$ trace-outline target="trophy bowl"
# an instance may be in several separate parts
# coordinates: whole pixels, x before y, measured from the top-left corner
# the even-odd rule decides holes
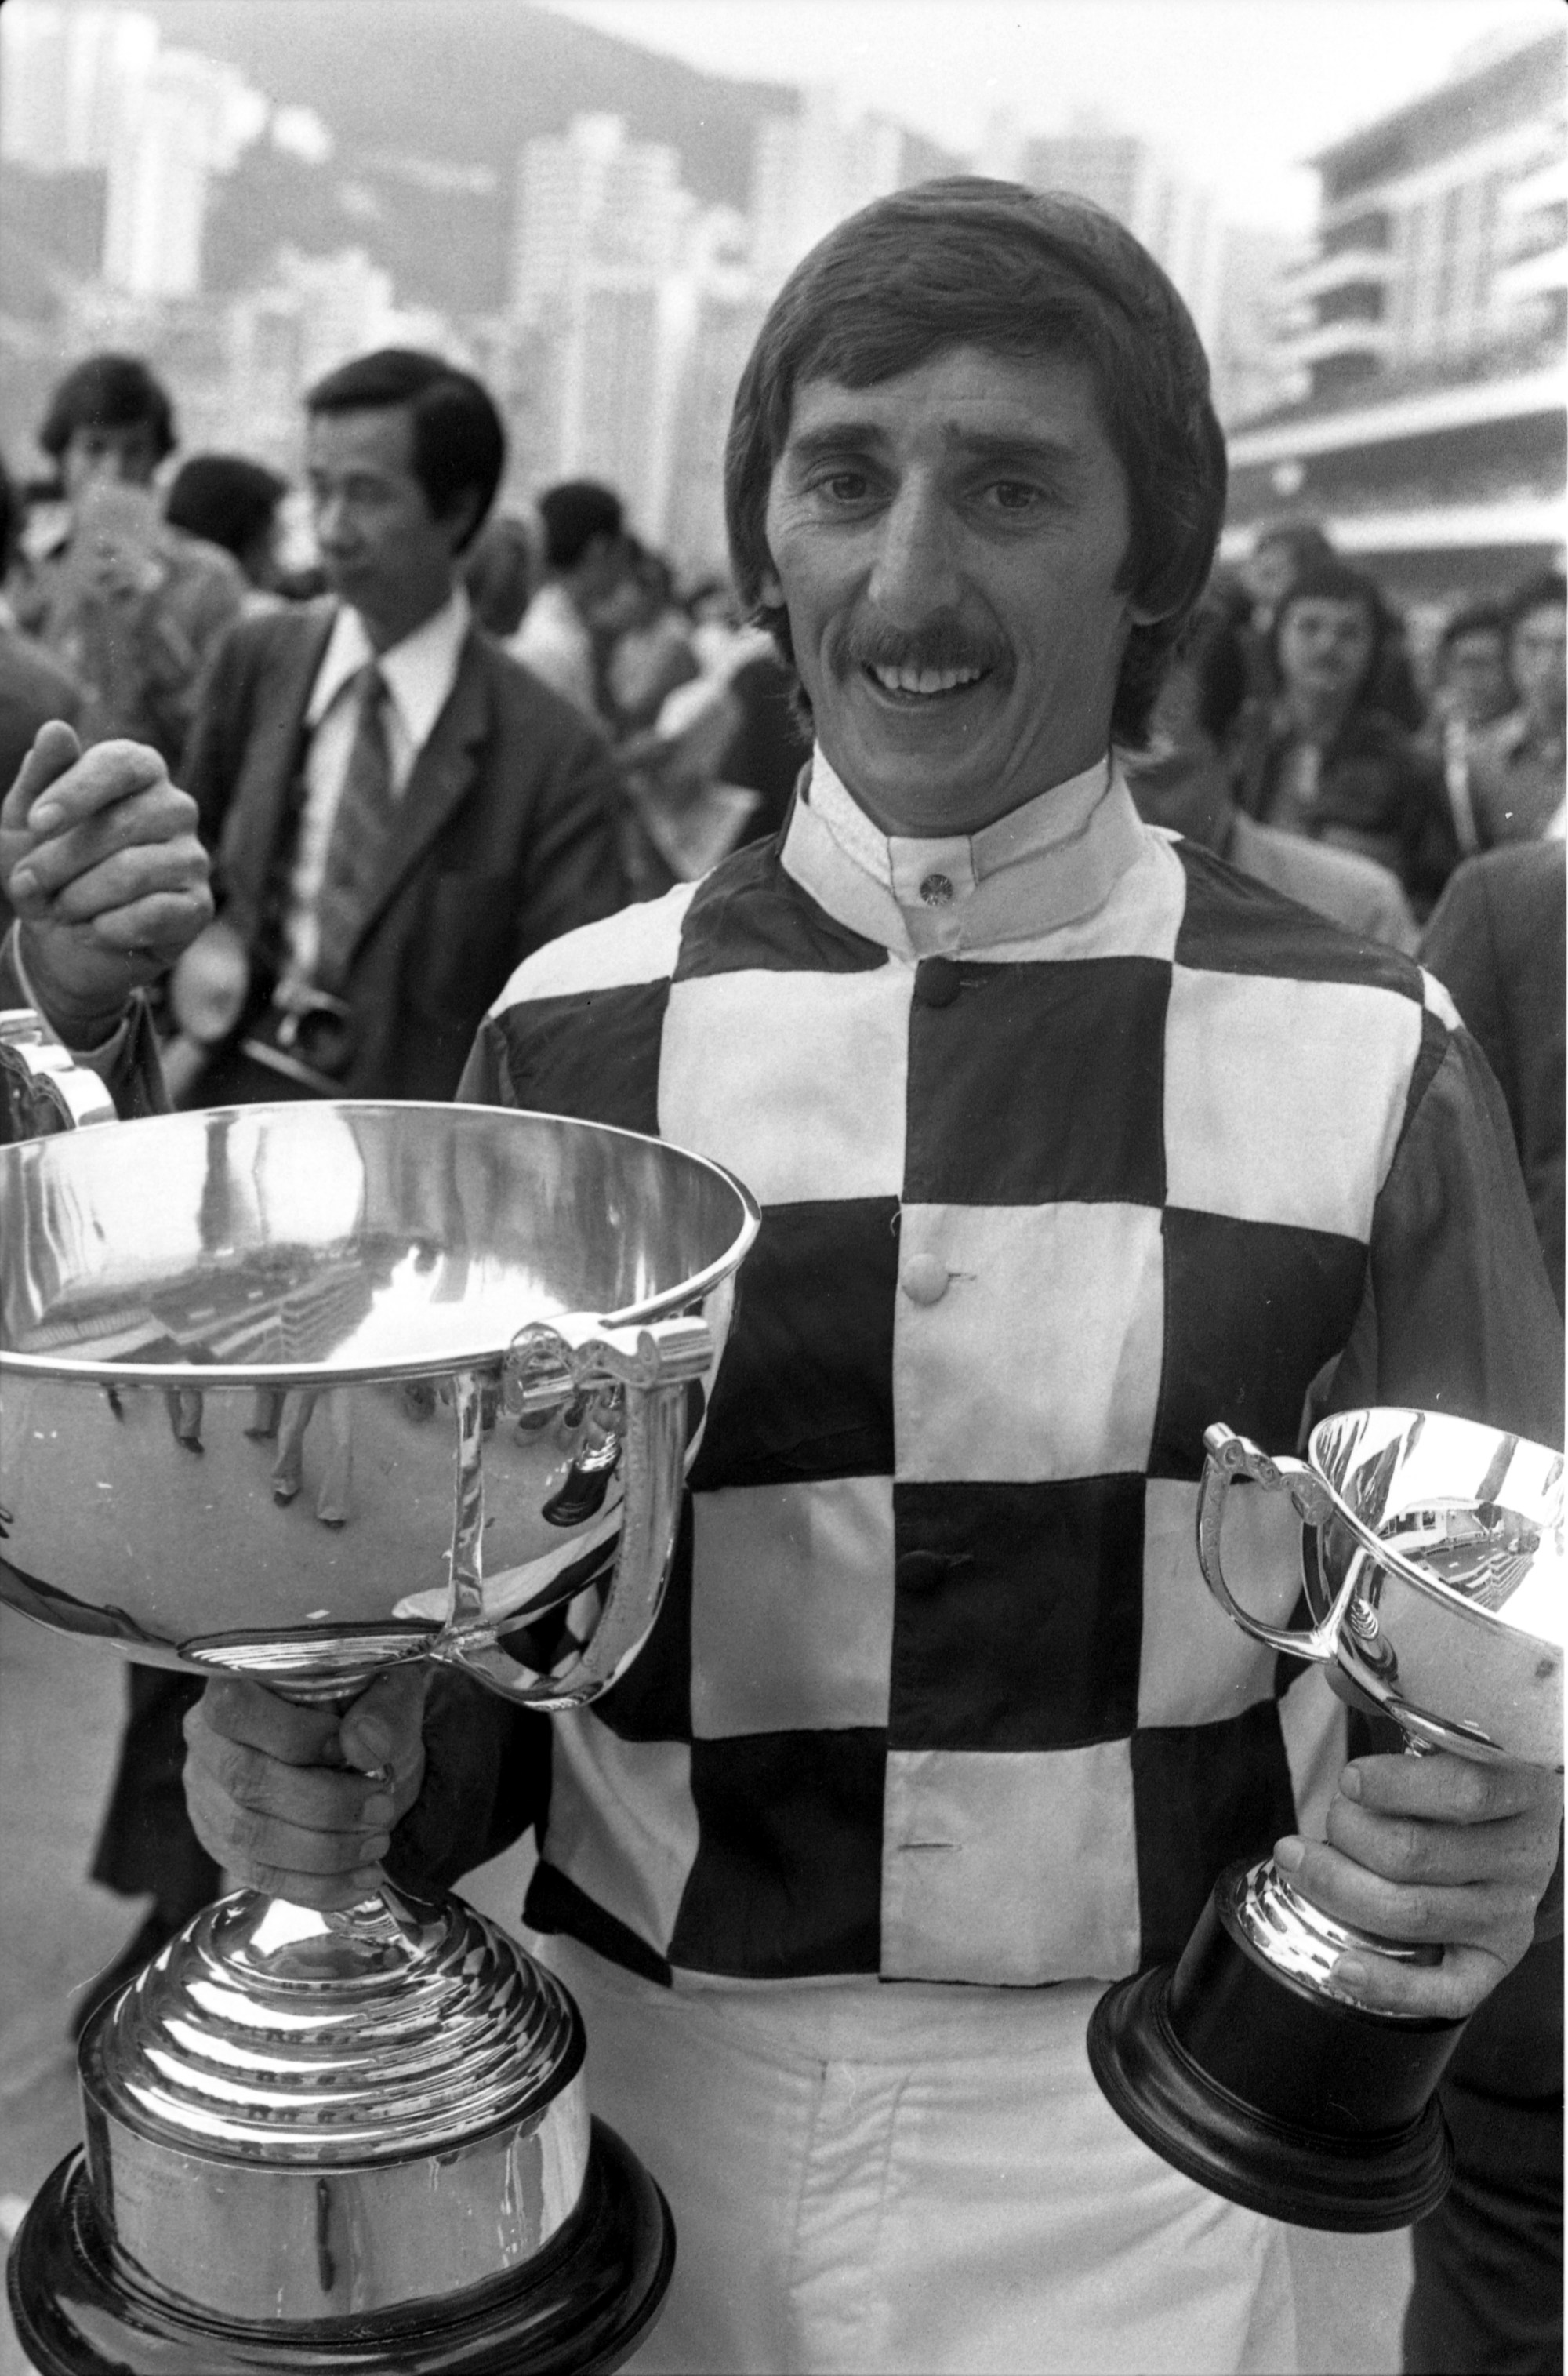
[[[69,1130],[0,1150],[0,1599],[49,1625],[189,1673],[246,1675],[293,1699],[344,1706],[385,1667],[417,1657],[460,1669],[521,1706],[580,1707],[624,1674],[657,1617],[691,1459],[758,1217],[749,1194],[718,1165],[612,1127],[470,1106],[296,1102]],[[10,2283],[23,2344],[42,2370],[546,2370],[619,2366],[658,2310],[673,2254],[663,2198],[624,2146],[587,2114],[580,2018],[560,1984],[458,1900],[426,1903],[387,1886],[347,1913],[324,1913],[246,1890],[208,1908],[85,2028],[79,2054],[87,2143],[50,2180],[18,2236]]]
[[[1210,1590],[1241,1629],[1277,1651],[1324,1665],[1332,1689],[1350,1704],[1393,1718],[1413,1754],[1433,1751],[1562,1771],[1564,1584],[1562,1455],[1517,1436],[1444,1414],[1382,1408],[1348,1411],[1321,1421],[1310,1438],[1307,1461],[1268,1455],[1224,1426],[1209,1427],[1197,1519],[1199,1562]],[[1406,2225],[1436,2207],[1451,2178],[1453,2156],[1435,2091],[1465,2023],[1371,2011],[1334,1988],[1336,1959],[1358,1948],[1414,1964],[1438,1962],[1442,1951],[1367,1934],[1327,1915],[1269,1859],[1233,1865],[1221,1876],[1180,1961],[1114,1984],[1090,2016],[1089,2055],[1100,2088],[1126,2122],[1162,2156],[1219,2194],[1294,2223],[1362,2233]],[[1243,1481],[1288,1498],[1301,1524],[1302,1584],[1311,1626],[1298,1631],[1265,1624],[1241,1605],[1225,1575],[1220,1546],[1229,1493]]]

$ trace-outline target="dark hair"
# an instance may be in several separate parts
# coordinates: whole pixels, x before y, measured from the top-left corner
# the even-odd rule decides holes
[[[540,565],[540,538],[536,523],[511,512],[493,514],[468,548],[461,572],[477,623],[489,634],[504,639],[515,633],[527,610]]]
[[[1503,608],[1503,624],[1511,637],[1525,616],[1538,609],[1568,605],[1568,581],[1562,571],[1549,570],[1538,574],[1515,590]]]
[[[1262,550],[1277,544],[1287,547],[1298,570],[1336,558],[1335,548],[1320,523],[1309,520],[1281,520],[1263,527],[1254,535],[1250,553],[1254,556]]]
[[[77,431],[83,429],[127,429],[145,424],[151,432],[159,462],[172,450],[176,441],[172,402],[164,387],[140,358],[105,351],[86,358],[66,374],[53,391],[38,438],[42,448],[58,462]]]
[[[739,598],[793,662],[785,612],[762,600],[762,582],[770,566],[765,528],[769,482],[787,439],[796,385],[816,376],[863,388],[903,374],[941,351],[969,345],[1008,357],[1072,356],[1089,367],[1103,428],[1125,478],[1132,534],[1117,585],[1158,616],[1130,631],[1111,724],[1122,742],[1142,737],[1169,653],[1206,578],[1223,518],[1226,479],[1224,442],[1210,402],[1207,362],[1188,312],[1164,272],[1119,221],[1082,198],[975,176],[930,182],[880,199],[837,226],[802,261],[773,303],[742,374],[733,410],[725,461],[726,514]]]
[[[1217,744],[1224,744],[1247,700],[1250,689],[1250,674],[1245,639],[1231,606],[1209,594],[1193,615],[1172,656],[1172,666],[1191,672],[1194,684],[1194,715],[1199,727]]]
[[[1471,636],[1484,634],[1495,636],[1501,640],[1506,636],[1506,624],[1502,609],[1495,604],[1473,604],[1466,607],[1453,614],[1443,625],[1437,640],[1435,654],[1440,660],[1446,656],[1455,644]]]
[[[165,515],[170,523],[190,534],[208,540],[240,559],[268,529],[288,489],[288,481],[267,467],[244,457],[203,453],[187,458],[177,472],[165,502]]]
[[[505,437],[501,417],[480,380],[433,354],[389,347],[356,359],[327,374],[306,392],[304,402],[309,414],[330,414],[407,407],[412,421],[412,471],[423,489],[432,515],[440,519],[455,510],[466,495],[477,496],[474,515],[457,549],[470,544],[493,505],[505,462]]]
[[[568,570],[577,565],[588,545],[600,537],[616,541],[624,535],[624,515],[622,500],[612,489],[590,480],[564,481],[544,492],[537,505],[544,525],[547,563],[554,570]]]

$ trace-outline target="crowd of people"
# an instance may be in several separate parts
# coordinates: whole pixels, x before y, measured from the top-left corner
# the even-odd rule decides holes
[[[157,1010],[162,1073],[184,1103],[469,1093],[650,1128],[671,1097],[719,1152],[750,1146],[766,1212],[747,1324],[802,1344],[768,1298],[822,1306],[816,1271],[893,1276],[885,1203],[970,1214],[951,1265],[929,1252],[879,1354],[871,1289],[847,1289],[832,1358],[819,1345],[793,1389],[825,1408],[769,1452],[783,1407],[708,1435],[704,1482],[728,1501],[735,1559],[782,1577],[770,1495],[810,1499],[825,1569],[875,1563],[897,1527],[899,1625],[935,1624],[949,1556],[941,1527],[972,1526],[1000,1564],[997,1610],[1022,1587],[1004,1548],[1024,1520],[985,1496],[1039,1496],[1038,1524],[1108,1544],[1120,1521],[1098,1496],[1122,1472],[1190,1476],[1168,1386],[1105,1368],[1105,1443],[1084,1419],[1055,1467],[1028,1448],[1027,1379],[991,1375],[955,1320],[940,1358],[926,1309],[992,1260],[986,1214],[1014,1209],[1083,1332],[1079,1370],[1104,1325],[1074,1281],[1099,1278],[1105,1305],[1137,1295],[1145,1218],[1195,1267],[1158,1323],[1195,1377],[1230,1373],[1207,1340],[1202,1247],[1272,1231],[1265,1298],[1288,1335],[1294,1409],[1332,1353],[1379,1393],[1419,1399],[1430,1348],[1416,1358],[1387,1311],[1324,1321],[1326,1272],[1296,1274],[1287,1240],[1356,1242],[1381,1295],[1444,1312],[1486,1402],[1504,1315],[1473,1308],[1473,1246],[1496,1158],[1467,1040],[1434,1022],[1419,1074],[1399,1049],[1415,974],[1389,953],[1423,954],[1482,1041],[1506,1103],[1559,1309],[1562,1300],[1565,588],[1561,574],[1533,575],[1505,603],[1464,604],[1416,657],[1377,581],[1308,522],[1263,532],[1235,575],[1212,567],[1224,498],[1192,327],[1141,250],[1093,211],[976,183],[878,202],[808,257],[770,316],[738,398],[727,476],[738,581],[682,588],[634,533],[615,491],[583,480],[495,512],[506,454],[501,421],[479,381],[438,358],[401,349],[344,363],[304,398],[306,564],[285,567],[279,532],[292,491],[276,472],[237,456],[193,455],[176,467],[173,406],[137,360],[98,355],[58,386],[39,434],[58,475],[4,518],[8,609],[0,631],[0,781],[64,719],[85,746],[125,737],[162,755],[211,860],[214,914],[182,947]],[[958,1999],[1104,1970],[1090,1912],[1057,1939],[1051,1916],[992,1941],[1007,1845],[1028,1832],[1010,1776],[990,1812],[1002,1857],[972,1901],[884,1879],[878,1965],[875,1847],[885,1788],[919,1792],[911,1759],[1059,1764],[1087,1844],[1153,1923],[1143,1842],[1164,1790],[1154,1764],[1229,1719],[1229,1703],[1142,1677],[1086,1682],[1092,1748],[1039,1705],[1010,1714],[1002,1664],[959,1724],[933,1682],[908,1705],[903,1751],[889,1750],[886,1678],[805,1677],[789,1720],[829,1770],[821,1828],[766,1764],[724,1764],[730,1740],[683,1744],[710,1776],[692,1829],[728,1825],[730,1881],[752,1912],[707,1902],[648,1945],[556,1874],[539,1904],[584,1943],[573,1985],[591,1997],[607,2068],[647,2011],[632,1993],[673,1966],[754,1980],[839,1975],[963,1981]],[[1371,1113],[1353,1079],[1396,1080],[1363,1146],[1351,1128],[1249,1161],[1247,1199],[1219,1177],[1256,1118],[1167,1105],[1162,1150],[1132,1099],[1150,980],[1201,967],[1233,1005],[1259,1094],[1301,1054],[1308,1028],[1369,1034],[1369,1045],[1313,1046],[1314,1094]],[[1455,2067],[1452,2117],[1486,2218],[1506,2199],[1518,2253],[1537,2255],[1560,2099],[1561,1983],[1549,1951],[1528,1953],[1489,2002]],[[112,1984],[154,1951],[216,1887],[220,1818],[190,1829],[178,1778],[193,1685],[139,1669],[97,1876],[153,1906]],[[954,420],[978,420],[976,452],[1012,457],[986,517],[991,552],[1025,536],[1033,471],[1056,485],[1017,422],[1035,404],[1106,520],[1125,499],[1141,576],[1132,592],[1080,542],[1020,603],[993,560],[985,617],[949,594],[980,503],[945,457]],[[1242,2285],[1215,2229],[1182,2230],[1199,2327],[1234,2276],[1240,2308],[1226,2365],[1276,2365],[1280,2312],[1258,2258]],[[1443,1831],[1438,1786],[1364,1758],[1342,1842],[1417,1812]],[[1165,360],[1117,348],[1163,451],[1112,433],[1105,355],[1138,307],[1154,307]],[[991,1052],[957,1035],[977,960],[1025,955],[1017,1013],[998,1008]],[[970,744],[920,707],[989,679],[1037,686]],[[617,1783],[559,1752],[554,1806],[617,1842]],[[1065,1009],[1028,1004],[1062,956],[1078,967],[1100,1085],[1062,1050]],[[844,618],[834,608],[837,559],[882,506],[904,520]],[[1063,1146],[1020,1153],[1010,1139],[1009,1083],[1073,1108]],[[1160,2302],[1176,2227],[1144,2243],[1147,2294],[1125,2294],[1131,2352],[1176,2315]],[[1434,2244],[1412,2368],[1472,2364],[1443,2357],[1454,2257]],[[673,2105],[625,2047],[627,2086],[683,2166]],[[281,1502],[301,1493],[300,1432],[311,1414],[272,1415]],[[327,1457],[316,1515],[339,1525],[352,1503],[349,1446]],[[1106,1847],[1095,1797],[1133,1760],[1119,1846]],[[12,857],[9,884],[20,914],[49,889],[44,860]],[[683,2365],[762,2365],[776,2346],[717,2341]],[[698,1590],[742,1591],[697,1523]],[[119,1004],[73,1017],[82,1045],[129,1028]],[[884,1015],[865,986],[911,969],[914,1004]],[[811,1998],[757,2051],[788,2065]],[[1238,1763],[1227,1788],[1259,1808],[1277,1784]],[[982,2140],[1004,2115],[967,2097],[952,2117]],[[684,1784],[647,1767],[673,1838]],[[1039,350],[1021,353],[1015,309],[1038,299]],[[897,1431],[868,1380],[892,1360]],[[933,2008],[927,2060],[962,2059]],[[653,1705],[631,1710],[625,1741],[655,1741]],[[560,935],[594,926],[557,984]],[[1072,2315],[1110,2315],[1093,2274]],[[894,269],[923,256],[921,310]],[[778,1101],[777,1131],[744,1119],[757,1095]],[[1102,756],[1109,732],[1144,833]],[[998,2353],[1016,2349],[1014,2312],[995,2310]],[[597,1950],[624,1966],[612,1987],[586,1969]],[[863,2070],[885,2055],[868,2009]],[[654,902],[644,944],[622,911]],[[718,2282],[694,2244],[687,2284]]]

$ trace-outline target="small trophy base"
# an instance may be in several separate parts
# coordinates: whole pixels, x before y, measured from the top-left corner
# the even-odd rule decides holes
[[[1091,2014],[1087,2044],[1093,2076],[1118,2114],[1156,2153],[1213,2192],[1284,2222],[1329,2230],[1368,2233],[1405,2227],[1436,2208],[1452,2177],[1453,2149],[1434,2091],[1465,2025],[1372,2014],[1283,1970],[1248,1936],[1235,1912],[1250,1875],[1244,1864],[1222,1875],[1178,1966],[1158,1967],[1113,1985]]]
[[[125,2370],[157,2370],[157,2376],[549,2376],[619,2369],[636,2349],[663,2301],[675,2258],[672,2223],[662,2192],[614,2132],[595,2120],[583,2196],[568,2220],[525,2271],[468,2293],[391,2313],[290,2324],[230,2323],[141,2283],[116,2255],[99,2220],[79,2150],[59,2165],[37,2197],[16,2239],[8,2271],[10,2305],[22,2349],[42,2376],[125,2376]]]

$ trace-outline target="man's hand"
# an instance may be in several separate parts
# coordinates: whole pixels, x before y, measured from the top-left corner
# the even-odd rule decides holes
[[[103,742],[84,754],[73,730],[58,720],[42,728],[0,810],[0,884],[22,924],[22,959],[53,1026],[77,1046],[91,1047],[113,1031],[132,992],[160,976],[212,915],[208,861],[196,831],[196,803],[171,783],[160,756],[148,746],[122,741]]]
[[[385,1670],[341,1717],[329,1708],[296,1706],[257,1684],[236,1678],[215,1679],[185,1717],[185,1791],[193,1826],[208,1852],[248,1885],[321,1909],[346,1908],[376,1889],[393,1827],[417,1799],[425,1770],[421,1722],[432,1669],[422,1660]]]
[[[1381,1755],[1360,1758],[1343,1770],[1322,1844],[1289,1836],[1276,1846],[1276,1860],[1305,1895],[1336,1919],[1400,1942],[1442,1947],[1441,1964],[1410,1966],[1360,1951],[1340,1958],[1334,1970],[1335,1984],[1370,2010],[1458,2019],[1471,2014],[1531,1944],[1535,1909],[1554,1871],[1562,1808],[1562,1779],[1538,1769],[1479,1764],[1447,1752],[1423,1756]]]

